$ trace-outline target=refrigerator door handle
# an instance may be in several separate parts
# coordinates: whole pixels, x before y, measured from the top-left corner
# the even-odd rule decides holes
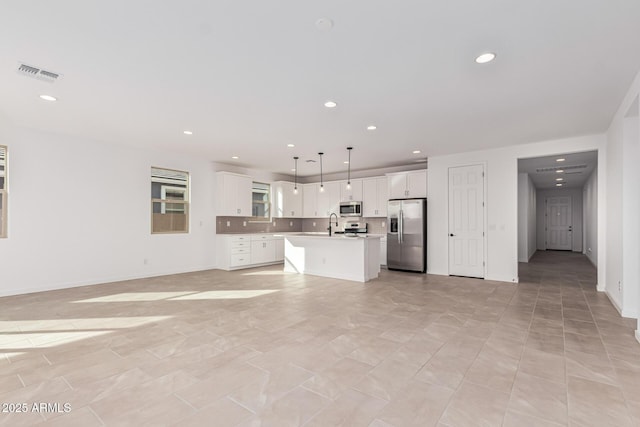
[[[399,230],[398,234],[399,238],[399,243],[403,243],[403,231],[404,233],[403,226],[404,228],[403,219],[403,212],[401,209],[399,212]]]

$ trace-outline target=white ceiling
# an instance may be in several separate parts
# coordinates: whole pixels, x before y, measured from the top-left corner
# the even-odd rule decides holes
[[[522,159],[518,159],[518,169],[519,173],[528,173],[537,189],[553,189],[558,188],[556,184],[561,183],[563,188],[582,188],[588,178],[597,166],[597,150],[587,152],[564,154],[534,158]],[[564,159],[564,161],[558,161],[558,159]]]
[[[344,170],[348,146],[353,146],[352,169],[376,168],[409,163],[431,156],[605,131],[640,65],[640,2],[636,0],[575,0],[528,2],[504,0],[463,0],[447,2],[362,0],[309,2],[296,0],[266,1],[229,0],[135,1],[112,0],[107,2],[3,0],[0,9],[0,111],[20,125],[111,142],[186,152],[216,161],[281,173],[291,173],[294,154],[305,160],[325,151],[324,171],[328,173]],[[25,77],[16,72],[19,61],[65,75],[53,84]],[[475,65],[475,55],[492,50],[498,55],[494,63]],[[301,176],[318,174],[319,165],[300,161]],[[314,26],[319,17],[333,20],[333,30],[324,33]],[[59,98],[50,104],[37,98],[43,92]],[[330,98],[339,105],[331,111],[322,105]],[[376,124],[378,130],[366,131],[368,124]]]

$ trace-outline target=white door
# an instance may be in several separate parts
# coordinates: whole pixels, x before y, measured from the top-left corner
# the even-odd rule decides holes
[[[474,165],[449,169],[449,275],[484,278],[484,165]]]
[[[565,196],[561,197],[551,197],[546,199],[547,217],[547,244],[545,248],[555,250],[572,250],[572,214],[571,207],[572,201],[570,196]]]

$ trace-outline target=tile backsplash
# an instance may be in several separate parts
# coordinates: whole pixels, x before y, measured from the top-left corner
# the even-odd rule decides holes
[[[216,234],[243,233],[278,232],[298,232],[302,231],[302,219],[298,218],[274,218],[269,222],[263,222],[255,221],[251,218],[243,217],[232,217],[218,216],[216,219]]]
[[[326,232],[329,224],[328,218],[274,218],[269,222],[258,222],[246,217],[230,217],[218,216],[216,219],[216,234],[244,233],[277,232]],[[357,218],[358,222],[368,223],[368,232],[372,234],[386,234],[386,218],[375,217],[377,218]],[[338,218],[338,229],[341,230],[344,222],[354,218]]]

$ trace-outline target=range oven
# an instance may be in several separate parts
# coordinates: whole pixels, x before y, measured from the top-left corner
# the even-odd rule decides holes
[[[350,202],[341,202],[339,207],[340,211],[340,217],[362,217],[362,202],[358,201],[352,201]]]

